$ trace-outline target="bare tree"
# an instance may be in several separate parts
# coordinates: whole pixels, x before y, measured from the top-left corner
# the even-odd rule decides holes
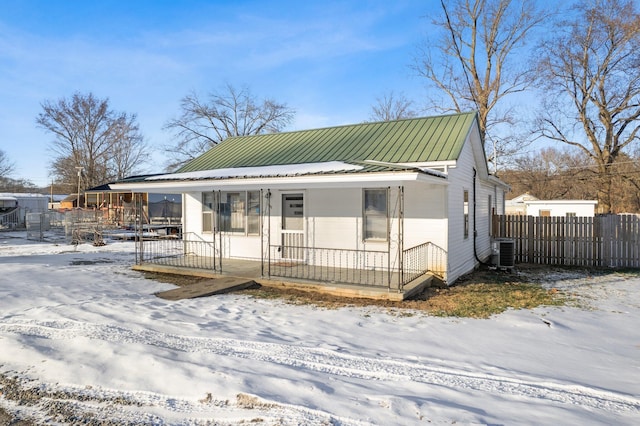
[[[41,188],[37,188],[32,182],[24,179],[13,179],[4,177],[0,177],[0,192],[39,192]]]
[[[278,132],[290,124],[293,119],[295,112],[285,104],[277,102],[271,99],[257,100],[246,86],[239,90],[228,84],[223,89],[209,94],[207,100],[201,100],[196,93],[191,93],[183,98],[181,102],[181,116],[168,121],[164,128],[174,132],[178,143],[174,146],[165,148],[170,153],[176,156],[168,164],[168,169],[175,169],[200,155],[227,138],[235,136],[241,136],[273,132]]]
[[[132,121],[127,122],[125,117],[119,117],[115,123],[115,136],[111,150],[112,154],[107,164],[107,169],[118,179],[122,179],[138,169],[141,164],[145,163],[148,153],[141,132],[140,134],[138,124]],[[144,149],[139,148],[144,147]]]
[[[558,33],[542,45],[539,57],[539,84],[547,94],[543,109],[539,114],[537,132],[543,137],[576,147],[590,157],[596,165],[599,178],[592,183],[598,188],[598,199],[600,207],[606,212],[614,210],[612,195],[614,181],[612,166],[623,150],[636,142],[640,128],[640,49],[640,17],[632,0],[592,0],[576,3],[573,17],[557,25]]]
[[[0,178],[5,178],[15,171],[15,164],[10,160],[4,150],[0,150]]]
[[[500,172],[500,178],[510,185],[515,196],[527,192],[541,199],[556,199],[593,198],[595,195],[588,184],[589,179],[593,177],[591,160],[581,152],[567,148],[562,150],[550,147],[518,157],[510,168]]]
[[[376,102],[372,107],[372,111],[370,115],[370,121],[389,121],[409,118],[413,118],[417,115],[413,108],[413,101],[408,99],[402,94],[397,95],[392,91],[390,91],[376,98]]]
[[[506,136],[498,134],[508,132],[516,120],[513,110],[502,100],[512,94],[524,91],[529,86],[528,69],[519,66],[517,54],[524,46],[533,29],[541,24],[548,17],[548,13],[539,11],[534,0],[457,0],[449,1],[441,0],[442,18],[433,22],[441,29],[442,39],[438,42],[428,42],[419,50],[414,67],[444,99],[432,99],[432,108],[444,112],[463,112],[467,110],[478,110],[481,135],[500,156],[510,154],[523,143],[523,139],[512,135]]]
[[[41,106],[43,110],[36,119],[37,124],[56,137],[52,142],[52,151],[56,155],[51,164],[51,169],[58,181],[72,188],[77,184],[78,168],[82,168],[82,187],[88,188],[135,173],[139,170],[148,154],[148,150],[139,131],[135,115],[111,110],[108,99],[98,99],[91,93],[85,95],[76,93],[69,99],[62,98],[56,102],[44,101]]]

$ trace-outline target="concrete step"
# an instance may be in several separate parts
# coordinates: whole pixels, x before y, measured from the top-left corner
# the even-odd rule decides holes
[[[245,289],[255,284],[255,281],[246,278],[228,277],[222,277],[208,280],[157,293],[156,296],[164,299],[173,301],[201,297],[205,297],[218,294]]]

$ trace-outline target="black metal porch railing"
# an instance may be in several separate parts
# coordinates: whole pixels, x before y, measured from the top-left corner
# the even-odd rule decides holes
[[[428,272],[444,277],[446,269],[447,252],[430,241],[402,251],[402,262],[387,250],[367,250],[320,248],[297,246],[287,246],[285,250],[281,245],[270,245],[270,254],[263,261],[263,275],[328,283],[340,283],[401,290],[406,284]],[[186,233],[182,239],[167,238],[137,241],[136,264],[156,264],[177,267],[203,269],[211,271],[222,272],[218,261],[219,253],[212,241],[206,241],[191,233]]]
[[[20,210],[17,206],[16,208],[8,212],[0,213],[0,229],[5,228],[15,228],[19,227],[24,226],[24,222],[20,217]]]
[[[313,281],[342,283],[376,287],[386,287],[402,290],[404,285],[428,272],[443,277],[446,269],[446,251],[433,243],[427,242],[403,251],[402,256],[402,267],[397,266],[397,258],[386,251],[359,250],[303,247],[287,247],[284,251],[282,246],[276,245],[270,247],[271,253],[269,264],[268,275]],[[287,253],[296,253],[296,259],[282,257]]]
[[[397,274],[389,270],[389,257],[387,251],[322,248],[317,248],[297,246],[288,246],[284,249],[279,245],[271,245],[270,252],[268,275],[274,276],[324,282],[331,282],[373,286],[390,286],[393,281],[397,282]],[[296,258],[287,258],[288,254],[295,254]]]
[[[213,242],[204,240],[191,233],[186,233],[182,239],[172,238],[166,238],[138,241],[137,243],[136,262],[138,265],[146,263],[150,263],[176,267],[216,270],[216,249]]]

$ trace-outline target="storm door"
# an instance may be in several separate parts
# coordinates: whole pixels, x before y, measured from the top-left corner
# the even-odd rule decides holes
[[[282,258],[292,260],[304,260],[305,231],[304,220],[304,193],[288,193],[282,195],[282,227],[281,231],[282,245]]]

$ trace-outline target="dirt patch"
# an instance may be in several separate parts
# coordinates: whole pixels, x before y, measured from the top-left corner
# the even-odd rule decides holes
[[[173,284],[179,286],[186,286],[204,281],[212,280],[210,279],[212,278],[183,275],[163,273],[151,272],[143,272],[145,277],[145,278],[165,283]]]
[[[97,259],[91,260],[77,259],[79,260],[74,260],[70,262],[71,267],[72,266],[84,265],[105,264],[114,263],[114,261],[109,259]]]
[[[528,309],[543,305],[563,305],[566,301],[566,295],[554,288],[547,288],[540,284],[548,281],[548,277],[568,274],[573,277],[588,272],[524,265],[517,270],[505,271],[483,268],[459,279],[452,287],[428,287],[420,294],[409,300],[399,301],[337,296],[310,289],[293,288],[284,285],[276,287],[257,285],[238,292],[258,298],[278,300],[295,305],[310,305],[328,309],[336,309],[348,307],[377,307],[386,308],[402,315],[413,315],[417,310],[429,315],[486,318],[509,309]],[[182,286],[193,284],[208,279],[204,278],[168,274],[146,273],[147,278]]]

